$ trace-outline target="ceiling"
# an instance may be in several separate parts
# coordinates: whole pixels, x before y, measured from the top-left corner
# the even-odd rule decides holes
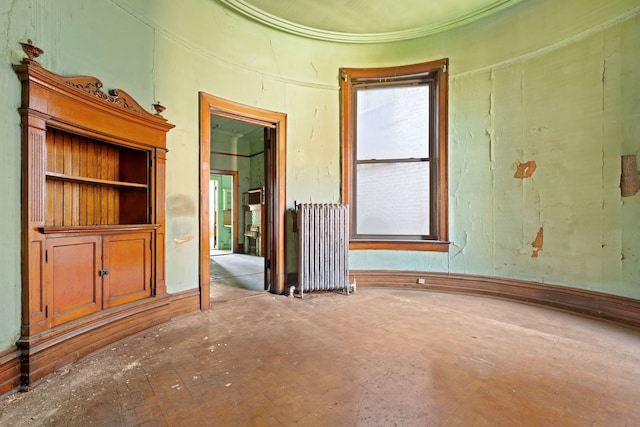
[[[278,29],[301,36],[330,41],[350,43],[374,43],[407,40],[446,30],[472,21],[514,4],[522,0],[321,0],[216,0],[231,9],[254,20]]]
[[[212,114],[211,117],[211,151],[221,151],[217,146],[218,139],[215,135],[221,135],[225,141],[235,137],[241,144],[247,144],[245,152],[249,154],[254,154],[263,150],[264,134],[264,127],[250,122],[246,122]]]

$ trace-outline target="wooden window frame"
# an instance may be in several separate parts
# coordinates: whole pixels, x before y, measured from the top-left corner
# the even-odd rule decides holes
[[[448,113],[448,81],[447,76],[448,58],[422,63],[402,66],[371,68],[341,68],[341,126],[342,148],[342,202],[350,205],[350,249],[372,249],[417,250],[447,252],[449,247],[448,234]],[[432,93],[430,107],[433,121],[429,158],[432,169],[430,179],[431,187],[431,231],[429,236],[409,236],[397,237],[370,235],[360,235],[356,233],[355,222],[357,207],[355,203],[356,182],[355,177],[356,157],[355,152],[356,146],[355,123],[356,117],[354,97],[358,86],[367,85],[383,87],[416,80],[429,82]]]

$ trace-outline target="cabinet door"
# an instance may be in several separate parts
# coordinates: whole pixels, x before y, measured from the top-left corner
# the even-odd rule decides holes
[[[135,234],[113,235],[105,236],[103,242],[103,268],[109,272],[103,276],[104,308],[111,307],[151,296],[151,233],[135,233]]]
[[[101,266],[101,238],[97,236],[89,236],[87,237],[73,237],[49,239],[46,244],[45,269],[47,296],[47,308],[50,326],[56,326],[63,323],[102,310],[102,295],[101,280],[99,273]]]

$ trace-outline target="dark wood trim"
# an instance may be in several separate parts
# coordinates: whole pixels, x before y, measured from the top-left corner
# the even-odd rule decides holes
[[[70,234],[74,235],[79,234],[103,234],[127,232],[148,232],[156,230],[162,226],[159,224],[123,224],[119,225],[110,225],[88,226],[47,227],[42,227],[38,229],[41,233],[48,235],[66,235]]]
[[[171,299],[165,294],[161,297],[149,298],[115,308],[111,310],[104,310],[76,321],[69,322],[57,328],[53,328],[40,334],[20,338],[16,344],[21,351],[21,373],[20,388],[27,391],[31,384],[45,375],[94,351],[137,332],[162,323],[170,319],[169,305]]]
[[[349,243],[349,249],[367,249],[376,250],[385,249],[394,250],[399,249],[400,245],[405,250],[423,251],[446,252],[449,250],[450,242],[423,240],[425,241],[403,241],[391,240],[387,241],[379,240],[366,240],[368,241],[351,240]]]
[[[178,293],[170,294],[171,299],[169,308],[171,319],[200,310],[200,293],[198,289],[191,289]]]
[[[199,164],[200,168],[199,179],[199,198],[200,202],[199,213],[200,236],[199,249],[199,268],[200,308],[203,310],[210,308],[210,237],[209,233],[210,219],[209,204],[207,203],[209,192],[210,170],[211,125],[211,103],[207,95],[201,92],[199,96],[199,127],[200,145]]]
[[[264,154],[264,151],[262,151],[249,155],[222,152],[214,151],[210,151],[210,154],[216,155],[220,155],[233,157],[252,158],[261,154]]]
[[[342,203],[350,205],[350,249],[419,250],[445,252],[449,250],[448,233],[448,72],[448,58],[421,63],[389,67],[365,68],[341,68],[341,75],[341,111]],[[372,236],[356,235],[355,219],[357,207],[354,182],[355,172],[354,168],[355,160],[354,153],[356,141],[352,124],[355,119],[355,106],[353,102],[354,86],[366,84],[397,81],[405,83],[418,77],[435,81],[435,100],[430,109],[437,119],[438,127],[433,130],[433,142],[430,158],[437,163],[437,168],[433,168],[437,173],[437,177],[431,177],[434,206],[431,213],[431,222],[435,228],[429,237],[436,240],[422,241],[417,236],[415,240],[386,240]]]
[[[13,347],[0,354],[0,396],[1,396],[17,388],[19,384],[20,370],[20,366],[19,359],[20,353],[17,347]]]
[[[99,312],[76,321],[69,322],[40,334],[22,338],[17,341],[19,359],[19,384],[22,390],[27,390],[37,380],[63,366],[117,341],[141,331],[163,323],[173,318],[199,310],[200,306],[200,294],[198,288],[182,292],[153,297]],[[0,370],[0,386],[2,386],[2,371]],[[0,356],[0,369],[2,365],[2,356]],[[17,379],[13,385],[18,385]]]
[[[205,309],[210,307],[209,283],[210,279],[209,246],[209,212],[207,202],[209,188],[210,150],[211,146],[210,131],[210,116],[213,114],[255,124],[275,130],[276,135],[272,176],[268,177],[273,183],[271,209],[273,210],[272,233],[269,243],[272,247],[271,256],[271,293],[284,293],[286,278],[286,229],[285,225],[286,217],[286,150],[287,118],[286,114],[244,105],[201,92],[200,97],[200,273],[201,307]]]
[[[553,307],[584,315],[617,322],[640,328],[640,300],[604,293],[556,285],[513,279],[494,277],[456,274],[402,271],[352,270],[350,274],[350,280],[356,279],[357,287],[390,287],[429,290],[489,296]],[[423,279],[425,284],[418,284],[419,279]]]

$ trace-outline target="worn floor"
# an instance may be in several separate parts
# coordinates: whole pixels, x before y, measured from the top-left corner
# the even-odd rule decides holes
[[[211,276],[210,278],[213,283],[223,284],[233,287],[259,291],[264,291],[264,258],[252,255],[233,253],[226,253],[211,257]]]
[[[215,302],[211,311],[189,314],[116,343],[46,377],[29,392],[12,394],[0,400],[0,426],[447,426],[640,426],[640,331],[548,309],[496,299],[422,291],[383,289],[360,289],[349,297],[338,293],[308,294],[302,299],[234,289],[232,297]]]

